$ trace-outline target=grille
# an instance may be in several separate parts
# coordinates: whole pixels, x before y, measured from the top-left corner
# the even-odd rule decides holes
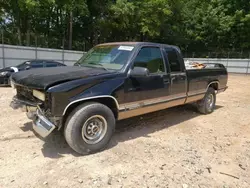
[[[20,100],[25,101],[31,103],[36,106],[39,106],[43,110],[45,114],[50,114],[50,97],[49,95],[45,95],[45,102],[40,100],[33,96],[33,90],[27,87],[23,86],[16,85],[17,94],[16,97]]]
[[[21,99],[25,99],[29,101],[35,102],[37,101],[33,95],[33,94],[32,90],[26,87],[20,86],[16,86],[17,94],[17,98]]]

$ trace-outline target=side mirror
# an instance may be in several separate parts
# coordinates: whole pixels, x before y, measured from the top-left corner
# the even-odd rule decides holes
[[[130,75],[133,77],[140,77],[143,76],[141,77],[145,76],[144,77],[149,75],[149,70],[147,68],[139,67],[135,67],[131,70]]]

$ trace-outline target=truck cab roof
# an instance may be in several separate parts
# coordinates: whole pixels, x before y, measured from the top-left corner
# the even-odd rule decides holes
[[[180,53],[180,51],[179,47],[172,45],[164,44],[160,43],[148,42],[131,42],[126,41],[122,42],[115,42],[103,43],[96,46],[101,46],[116,45],[122,45],[137,46],[160,46],[171,47],[177,49]]]

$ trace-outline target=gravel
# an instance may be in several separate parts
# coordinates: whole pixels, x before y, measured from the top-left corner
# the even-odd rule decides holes
[[[105,151],[95,154],[84,156],[80,156],[69,148],[61,134],[57,132],[43,140],[33,133],[31,123],[23,112],[16,110],[12,110],[9,106],[13,93],[11,88],[0,87],[0,187],[121,187],[125,188],[150,187],[198,187],[202,188],[211,187],[250,187],[250,76],[230,74],[229,79],[229,90],[217,96],[217,104],[215,112],[209,115],[201,115],[195,111],[193,107],[189,105],[182,106],[122,121],[118,123],[116,132],[109,146]]]

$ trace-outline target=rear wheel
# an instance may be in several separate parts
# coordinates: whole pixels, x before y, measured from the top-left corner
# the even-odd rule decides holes
[[[215,108],[216,98],[215,90],[213,88],[209,87],[206,94],[205,95],[203,99],[197,102],[197,108],[200,113],[205,114],[209,114],[213,112]]]
[[[112,136],[115,129],[115,118],[113,113],[109,107],[99,103],[91,102],[79,106],[70,114],[66,122],[64,132],[65,138],[70,147],[77,152],[81,154],[85,154],[94,153],[103,150],[108,144]]]

